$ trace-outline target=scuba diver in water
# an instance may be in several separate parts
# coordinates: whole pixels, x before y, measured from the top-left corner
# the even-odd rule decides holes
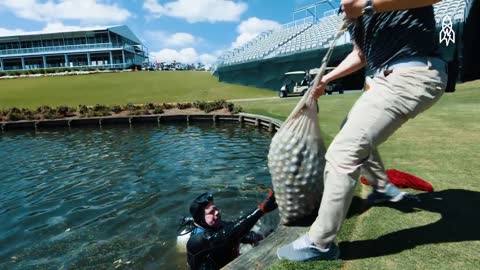
[[[247,215],[233,222],[228,222],[222,221],[219,210],[214,202],[212,193],[204,193],[197,197],[190,205],[190,213],[193,218],[185,218],[181,228],[180,229],[190,226],[189,230],[183,230],[191,234],[187,244],[187,257],[188,265],[191,270],[201,270],[220,269],[238,256],[240,243],[256,245],[259,241],[263,239],[263,235],[250,231],[255,224],[264,214],[272,211],[277,208],[274,195],[271,190],[267,197],[257,208]]]

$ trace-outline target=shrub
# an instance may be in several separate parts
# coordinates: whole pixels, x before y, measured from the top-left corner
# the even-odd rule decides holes
[[[8,74],[5,72],[0,72],[0,77],[6,76]]]
[[[8,109],[8,114],[16,114],[14,113],[18,114],[21,113],[21,109],[14,107]]]
[[[138,110],[129,111],[129,113],[127,114],[132,115],[148,115],[150,114],[148,110],[142,109],[136,109]]]
[[[162,104],[164,109],[173,109],[175,107],[174,104],[164,103]]]
[[[139,107],[134,105],[133,103],[128,103],[124,108],[124,110],[133,111],[138,110],[139,108]]]
[[[57,114],[65,117],[70,115],[76,110],[73,108],[69,107],[65,105],[61,105],[56,108],[56,112]]]
[[[144,106],[146,109],[151,110],[155,109],[155,104],[153,103],[146,103]]]
[[[77,111],[81,114],[84,115],[82,114],[87,114],[89,110],[87,106],[85,105],[78,105],[78,107]]]
[[[10,121],[16,121],[25,119],[24,115],[20,112],[12,112],[14,113],[9,113],[8,116],[7,116]]]
[[[105,105],[96,104],[92,109],[94,111],[110,111],[110,110],[109,106]]]
[[[153,114],[160,114],[164,113],[164,111],[162,107],[158,106],[153,109]]]
[[[206,103],[207,102],[201,101],[197,101],[199,100],[193,102],[193,107],[201,110],[204,110]]]
[[[177,103],[176,106],[178,109],[182,110],[186,109],[191,108],[193,107],[192,103],[186,102],[188,103]]]
[[[122,107],[118,105],[113,105],[111,109],[111,111],[117,114],[123,111]]]
[[[58,113],[57,115],[56,111],[52,110],[53,111],[50,111],[46,113],[44,113],[42,114],[45,119],[53,119],[58,118]]]
[[[21,111],[24,116],[24,119],[30,120],[34,119],[34,116],[35,112],[31,110],[24,108],[22,108]]]
[[[224,108],[228,110],[230,112],[232,112],[234,109],[235,105],[231,102],[227,102],[224,104]]]
[[[86,115],[89,117],[96,117],[109,116],[112,114],[108,111],[89,111]]]
[[[46,105],[42,105],[36,109],[36,112],[39,113],[43,114],[51,112],[53,110],[50,106]]]
[[[241,112],[243,112],[243,108],[240,106],[234,106],[233,110],[231,111],[233,114],[237,114]]]

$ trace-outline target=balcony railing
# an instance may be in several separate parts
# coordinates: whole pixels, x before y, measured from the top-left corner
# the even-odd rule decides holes
[[[111,43],[100,43],[98,44],[92,44],[72,45],[56,46],[44,47],[28,48],[14,49],[0,50],[0,56],[11,55],[35,54],[39,54],[48,52],[69,51],[79,51],[83,50],[102,49],[118,49],[123,47],[120,45],[115,46]]]
[[[47,65],[45,68],[41,67],[30,68],[22,69],[14,68],[8,69],[4,69],[4,70],[0,68],[0,72],[7,72],[9,73],[18,71],[20,72],[28,70],[33,70],[54,69],[58,69],[60,73],[62,70],[83,69],[103,69],[124,69],[131,66],[133,64],[129,63],[122,63],[120,64],[112,64],[94,65],[96,66],[90,65],[91,66],[85,65],[65,66]]]

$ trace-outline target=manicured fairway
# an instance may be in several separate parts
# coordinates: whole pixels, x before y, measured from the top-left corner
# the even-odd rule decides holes
[[[18,107],[35,108],[41,105],[57,106],[62,105],[76,106],[80,104],[85,104],[89,105],[102,104],[110,105],[117,104],[136,103],[134,104],[151,102],[155,103],[202,100],[255,98],[276,96],[275,92],[267,90],[229,84],[219,83],[217,78],[213,76],[208,72],[171,71],[159,72],[142,72],[107,73],[103,74],[30,78],[0,80],[0,109],[14,106]]]

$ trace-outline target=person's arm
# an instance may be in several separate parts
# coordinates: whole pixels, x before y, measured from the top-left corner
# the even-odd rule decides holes
[[[225,241],[232,241],[239,240],[249,233],[255,224],[264,214],[272,211],[277,208],[275,197],[272,191],[270,191],[266,199],[256,208],[249,214],[231,223],[227,224],[219,230],[212,232],[204,232],[205,239],[212,245],[216,245],[218,243],[222,243]]]
[[[321,80],[318,81],[318,84],[314,85],[313,89],[313,95],[316,99],[322,95],[323,95],[325,88],[329,82],[334,80],[348,75],[360,69],[366,65],[366,59],[359,46],[354,42],[354,46],[352,52],[334,69],[329,73],[323,76]]]
[[[259,241],[263,240],[265,237],[261,234],[257,233],[253,231],[251,231],[241,239],[240,242],[244,244],[250,244],[254,246],[256,246],[257,245]]]
[[[442,0],[372,0],[372,4],[376,13],[386,12],[391,11],[413,9],[422,7],[429,6],[441,1]],[[366,0],[342,0],[341,3],[342,10],[345,12],[347,18],[356,18],[362,15],[365,6]]]

